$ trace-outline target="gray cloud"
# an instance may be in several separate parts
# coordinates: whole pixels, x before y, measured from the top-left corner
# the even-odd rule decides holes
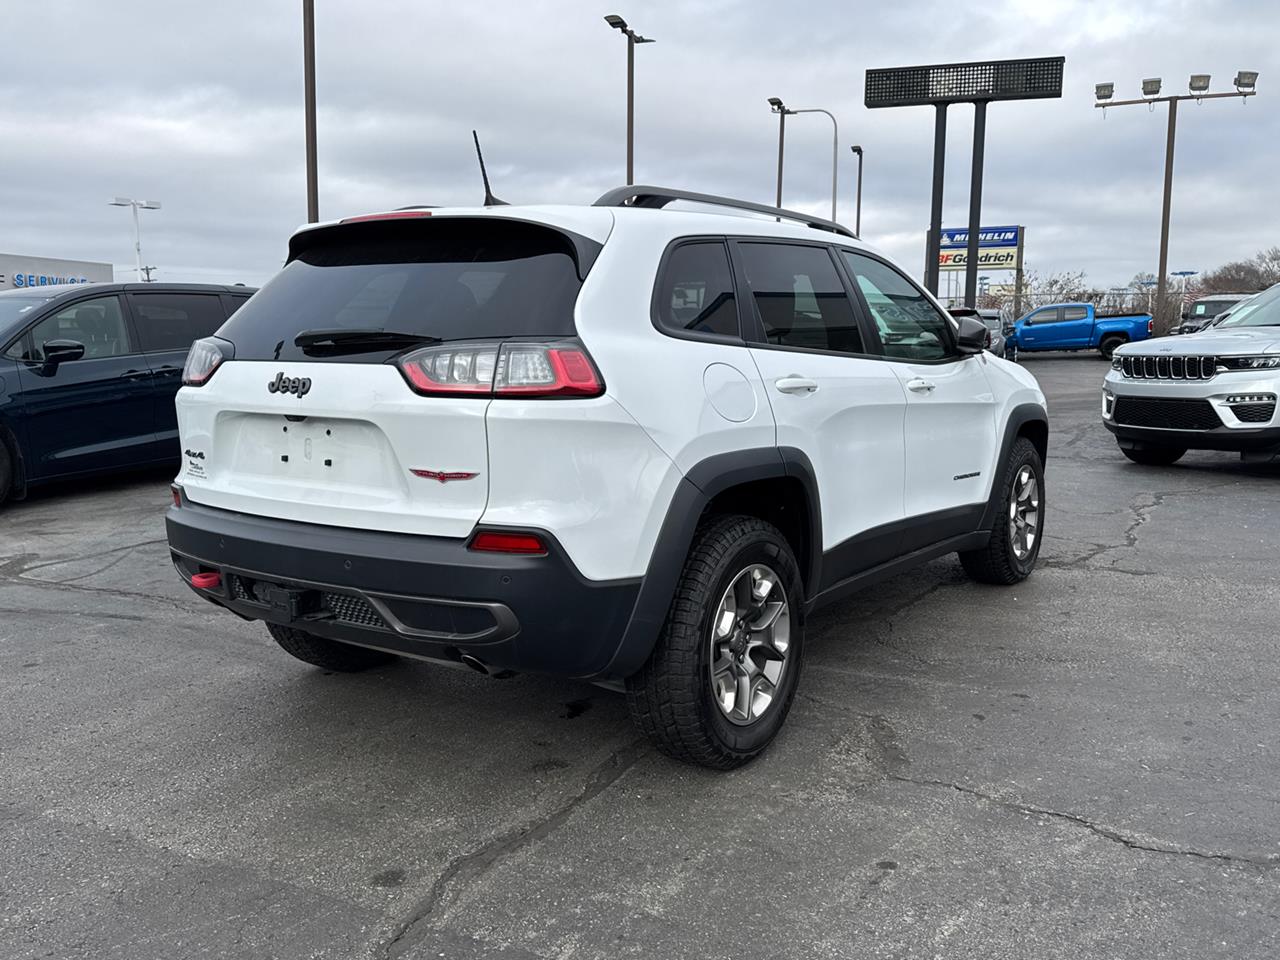
[[[1170,268],[1205,269],[1275,243],[1280,190],[1271,169],[1280,137],[1280,103],[1267,84],[1280,77],[1279,10],[1240,2],[1152,2],[1134,11],[1104,3],[870,4],[829,1],[791,4],[701,1],[617,8],[657,42],[637,50],[637,179],[767,201],[772,200],[777,127],[764,99],[828,108],[841,119],[841,218],[851,222],[854,163],[848,143],[865,146],[864,235],[918,272],[928,216],[932,118],[928,108],[868,111],[861,104],[866,67],[1063,53],[1068,61],[1063,100],[993,105],[989,113],[984,222],[1026,224],[1029,264],[1042,271],[1082,269],[1099,285],[1120,282],[1156,264],[1165,119],[1163,109],[1093,109],[1092,83],[1109,79],[1127,96],[1144,76],[1164,76],[1167,89],[1182,89],[1191,71],[1211,71],[1218,90],[1242,67],[1261,71],[1260,95],[1244,106],[1233,100],[1181,106]],[[288,235],[305,216],[302,152],[300,4],[233,1],[202,5],[55,0],[8,13],[0,133],[6,148],[0,192],[7,251],[131,263],[128,212],[104,205],[118,194],[161,199],[164,210],[144,213],[144,255],[167,278],[262,282],[279,266]],[[564,2],[458,4],[317,0],[321,210],[325,218],[410,203],[473,204],[481,193],[468,131],[479,128],[498,194],[508,200],[586,202],[623,179],[624,42],[600,18],[614,8]],[[788,122],[785,202],[821,214],[829,207],[831,129],[825,117],[805,114]],[[967,217],[971,108],[950,111],[946,221],[961,225]]]

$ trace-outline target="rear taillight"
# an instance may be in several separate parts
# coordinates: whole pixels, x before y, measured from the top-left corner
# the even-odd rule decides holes
[[[581,344],[575,341],[562,340],[545,342],[509,341],[462,342],[430,346],[403,356],[395,361],[411,388],[423,395],[465,395],[495,397],[549,398],[576,398],[600,396],[604,390],[603,383],[591,359]]]
[[[191,347],[183,369],[182,381],[185,386],[201,386],[206,384],[223,362],[234,357],[234,346],[229,342],[216,337],[208,337],[194,342]]]
[[[1148,323],[1148,327],[1147,332],[1149,336],[1152,332],[1153,334],[1154,324],[1154,320],[1149,318]]]
[[[182,505],[182,488],[175,484],[171,484],[171,489],[173,506],[180,509]]]
[[[530,555],[546,555],[547,547],[541,538],[535,534],[519,532],[503,532],[490,530],[476,533],[467,547],[472,551]]]

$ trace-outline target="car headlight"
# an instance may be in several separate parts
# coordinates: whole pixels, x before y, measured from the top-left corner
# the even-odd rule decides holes
[[[1219,357],[1217,361],[1219,371],[1230,371],[1280,369],[1280,355],[1265,356]]]

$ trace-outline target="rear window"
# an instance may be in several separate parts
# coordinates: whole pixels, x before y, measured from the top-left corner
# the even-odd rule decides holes
[[[381,362],[397,350],[326,355],[297,347],[293,339],[303,331],[356,329],[388,331],[449,341],[483,338],[573,336],[573,310],[581,285],[575,243],[566,234],[545,226],[495,218],[421,220],[359,223],[323,230],[267,284],[229,319],[218,335],[236,344],[236,359],[260,359],[355,362]]]

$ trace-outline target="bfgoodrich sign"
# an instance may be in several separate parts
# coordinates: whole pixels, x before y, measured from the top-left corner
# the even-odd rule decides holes
[[[83,283],[114,280],[112,264],[106,263],[14,255],[0,254],[0,289],[16,289],[73,283]]]
[[[984,270],[1013,270],[1018,268],[1018,252],[1021,228],[1017,226],[982,227],[979,232],[978,266]],[[967,264],[968,229],[942,228],[939,262],[939,270],[964,270]]]

